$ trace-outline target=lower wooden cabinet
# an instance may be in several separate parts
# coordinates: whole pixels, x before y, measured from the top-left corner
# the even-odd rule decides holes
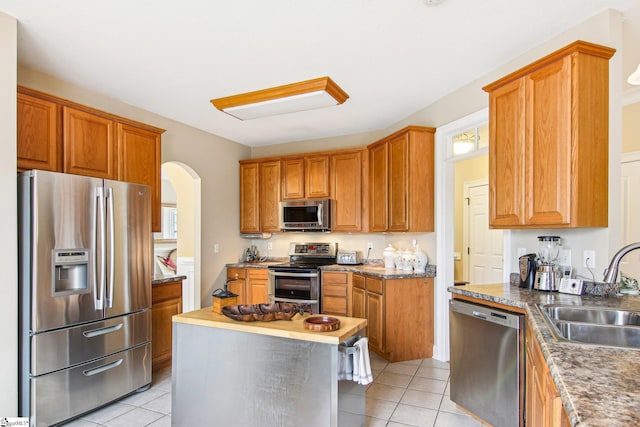
[[[526,383],[525,400],[526,422],[526,426],[547,427],[567,427],[571,425],[567,415],[563,408],[560,396],[556,388],[548,368],[539,345],[529,324],[527,324],[526,337]]]
[[[156,370],[170,365],[172,357],[172,317],[173,315],[182,313],[182,279],[170,282],[152,285],[152,370]]]
[[[351,311],[351,301],[349,289],[351,281],[351,273],[347,272],[322,272],[321,277],[322,284],[321,295],[321,300],[322,313],[346,316],[350,315]]]
[[[367,334],[370,349],[391,362],[410,360],[431,357],[433,350],[433,319],[434,307],[432,278],[388,279],[354,273],[352,279],[352,316],[368,319]]]
[[[268,303],[268,270],[265,268],[244,268],[228,267],[226,276],[229,281],[227,286],[229,291],[238,295],[238,304],[251,304]]]

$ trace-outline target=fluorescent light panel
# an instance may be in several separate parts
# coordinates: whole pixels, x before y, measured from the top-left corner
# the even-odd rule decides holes
[[[262,117],[320,108],[342,104],[349,96],[327,76],[322,78],[314,79],[272,88],[211,100],[212,104],[218,109],[241,120],[248,120]]]

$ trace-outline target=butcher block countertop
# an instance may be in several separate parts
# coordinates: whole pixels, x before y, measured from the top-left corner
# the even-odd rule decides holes
[[[237,321],[212,311],[212,307],[207,307],[202,309],[172,316],[173,322],[257,334],[328,344],[339,344],[345,341],[367,326],[367,320],[358,318],[337,316],[331,316],[340,320],[340,328],[334,331],[326,332],[313,332],[305,329],[303,323],[304,319],[313,316],[309,314],[297,315],[291,320],[279,320],[267,322],[258,321],[254,322]]]
[[[627,296],[601,297],[585,295],[580,296],[524,289],[508,284],[496,284],[494,285],[473,285],[449,287],[448,290],[455,295],[460,295],[522,309],[526,312],[528,320],[539,343],[543,354],[572,426],[608,427],[617,426],[640,426],[640,349],[619,348],[559,341],[552,335],[535,304],[544,303],[592,306],[640,310],[640,296]]]

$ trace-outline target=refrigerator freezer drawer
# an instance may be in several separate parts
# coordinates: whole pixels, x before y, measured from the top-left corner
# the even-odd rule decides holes
[[[31,360],[30,375],[36,376],[63,369],[133,347],[151,340],[151,314],[150,309],[140,312],[101,321],[44,333],[37,334],[31,337]]]
[[[151,343],[117,353],[92,362],[31,379],[31,393],[30,414],[23,413],[22,416],[30,416],[31,426],[50,426],[80,415],[115,400],[151,383]]]

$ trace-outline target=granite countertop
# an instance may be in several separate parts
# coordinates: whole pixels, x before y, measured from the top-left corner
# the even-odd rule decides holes
[[[406,271],[391,269],[385,269],[383,263],[377,262],[371,262],[366,264],[352,265],[345,265],[333,264],[320,267],[321,271],[343,271],[366,274],[386,279],[400,279],[409,278],[432,277],[436,276],[436,265],[427,265],[425,273],[417,273]],[[270,266],[282,263],[287,262],[289,258],[281,259],[270,259],[266,261],[258,262],[244,262],[230,263],[225,265],[226,267],[237,268],[267,268]]]
[[[640,350],[609,347],[558,341],[552,334],[535,304],[540,303],[556,303],[572,305],[584,305],[634,309],[640,310],[640,296],[602,297],[584,295],[580,296],[523,289],[516,285],[504,284],[495,285],[473,285],[449,287],[448,290],[454,294],[464,295],[523,309],[536,336],[572,426],[640,426]]]
[[[312,316],[306,314],[302,316],[298,314],[290,321],[282,320],[266,322],[260,321],[251,322],[237,321],[220,314],[213,312],[212,307],[202,309],[181,314],[177,314],[172,317],[173,322],[190,324],[200,326],[273,336],[329,344],[339,344],[345,341],[367,326],[367,320],[358,318],[338,316],[331,316],[340,320],[340,328],[334,331],[326,332],[313,332],[304,328],[304,319]]]
[[[152,280],[152,286],[176,281],[179,280],[183,280],[187,279],[187,276],[181,275],[174,275],[170,276],[162,275],[155,275]]]

